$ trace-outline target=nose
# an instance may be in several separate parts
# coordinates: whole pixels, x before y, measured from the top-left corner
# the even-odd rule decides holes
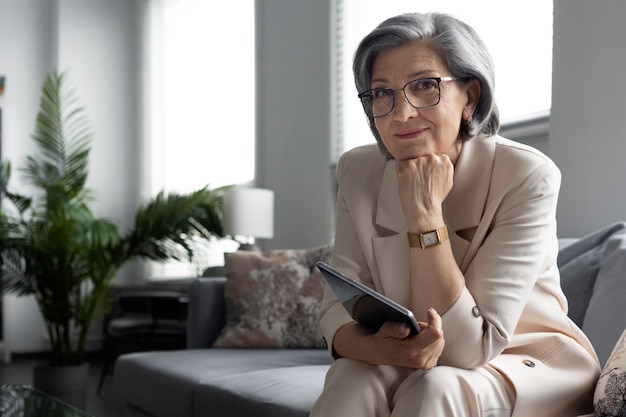
[[[396,102],[393,111],[393,116],[394,120],[400,121],[404,121],[416,116],[417,114],[417,109],[411,105],[406,97],[401,91],[396,92]]]

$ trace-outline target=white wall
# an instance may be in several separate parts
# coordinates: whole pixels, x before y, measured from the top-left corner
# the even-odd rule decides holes
[[[130,228],[138,201],[138,191],[140,187],[140,138],[139,108],[141,96],[140,49],[141,30],[138,7],[142,1],[116,0],[59,0],[60,6],[58,29],[58,69],[67,71],[76,86],[80,101],[85,107],[95,132],[88,186],[98,191],[94,207],[98,214],[109,217],[123,228]]]
[[[559,234],[564,237],[580,237],[612,222],[626,220],[626,122],[626,90],[625,85],[626,63],[626,26],[623,21],[626,14],[626,2],[619,0],[603,0],[590,2],[585,0],[554,0],[553,88],[549,153],[562,171],[563,178],[558,210]]]
[[[330,242],[333,193],[332,188],[334,172],[330,169],[332,136],[331,103],[331,38],[332,34],[331,7],[332,0],[309,1],[305,0],[265,0],[256,2],[257,82],[257,159],[256,184],[275,190],[275,238],[263,243],[265,248],[307,248]]]
[[[13,183],[17,183],[16,166],[18,161],[33,148],[30,138],[37,110],[40,86],[46,72],[53,68],[55,63],[55,25],[56,8],[54,2],[32,0],[13,2],[9,5],[10,0],[0,0],[0,73],[6,77],[6,88],[3,106],[2,158],[13,161]],[[5,349],[9,350],[22,349],[38,349],[42,347],[45,329],[38,313],[36,305],[32,299],[26,300],[4,295],[3,300],[3,326]]]
[[[11,161],[15,168],[33,148],[31,136],[38,107],[40,88],[46,73],[55,68],[68,71],[68,79],[77,91],[79,101],[86,109],[95,131],[88,186],[96,190],[97,201],[94,205],[95,214],[112,218],[123,228],[130,224],[133,212],[138,202],[140,131],[138,127],[138,99],[140,95],[138,38],[140,29],[137,17],[143,0],[0,0],[0,74],[6,76],[5,107],[3,122],[2,157]],[[12,352],[29,352],[45,349],[44,328],[34,300],[4,295],[3,306],[5,341]],[[118,280],[131,282],[138,273],[138,265],[129,265],[120,272]],[[13,187],[20,184],[14,168]]]

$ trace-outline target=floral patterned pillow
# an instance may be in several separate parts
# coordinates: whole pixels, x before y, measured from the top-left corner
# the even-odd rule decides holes
[[[221,334],[214,343],[214,347],[271,348],[324,348],[324,343],[317,331],[316,322],[324,290],[324,280],[315,264],[319,260],[329,260],[331,247],[327,245],[315,248],[296,250],[276,250],[264,252],[240,251],[227,255],[225,260],[226,280],[224,295],[226,307],[226,322]]]
[[[622,417],[626,416],[626,329],[620,337],[604,367],[596,386],[594,397],[594,407],[596,417]]]

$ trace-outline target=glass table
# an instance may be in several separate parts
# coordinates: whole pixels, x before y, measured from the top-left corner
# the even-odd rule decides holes
[[[0,416],[5,417],[94,417],[89,414],[29,386],[23,385],[0,385]]]

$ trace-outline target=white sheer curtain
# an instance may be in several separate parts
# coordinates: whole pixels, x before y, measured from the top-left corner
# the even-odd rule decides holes
[[[390,1],[368,0],[337,0],[336,14],[337,42],[338,46],[336,60],[338,67],[334,74],[339,77],[338,118],[338,141],[336,149],[337,155],[358,145],[375,141],[370,132],[355,89],[351,69],[353,55],[360,40],[386,18],[405,12],[421,12],[436,11],[449,13],[463,20],[474,27],[488,47],[494,60],[496,69],[496,95],[503,123],[545,114],[551,107],[552,37],[553,3],[549,0],[528,0],[521,2],[510,2],[499,0],[477,0],[469,2],[464,0],[396,0]]]
[[[254,179],[255,167],[255,83],[254,0],[234,0],[226,2],[202,0],[150,0],[147,4],[144,25],[144,39],[146,55],[144,61],[144,131],[144,188],[150,196],[162,190],[181,192],[188,192],[208,185],[212,188],[229,184],[249,183]],[[163,276],[196,274],[198,265],[154,265],[151,269],[151,276]],[[207,260],[205,266],[221,262],[220,249],[212,251],[217,258]]]

